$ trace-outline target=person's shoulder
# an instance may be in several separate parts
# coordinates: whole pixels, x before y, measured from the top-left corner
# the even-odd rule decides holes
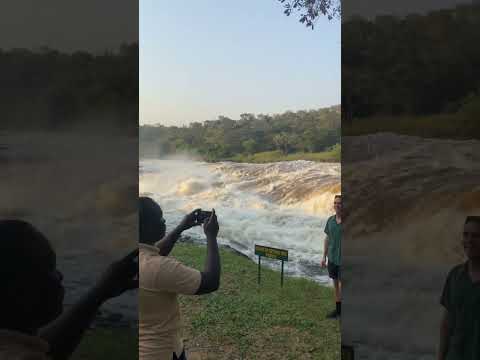
[[[456,279],[467,274],[468,272],[468,263],[466,262],[464,263],[462,263],[455,266],[450,270],[447,276],[448,279]]]
[[[329,223],[333,221],[336,221],[336,216],[335,214],[330,216],[329,216],[327,220],[327,223]]]
[[[164,256],[159,254],[158,251],[155,251],[147,249],[148,250],[140,251],[141,257],[139,262],[148,265],[153,265],[165,267],[172,267],[176,266],[181,263],[174,258],[170,256]]]
[[[153,245],[151,245],[143,243],[139,243],[139,254],[142,255],[155,255],[159,253],[159,249]]]

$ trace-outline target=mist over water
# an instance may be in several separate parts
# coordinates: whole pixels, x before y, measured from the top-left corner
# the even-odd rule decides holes
[[[31,223],[48,238],[56,252],[58,268],[63,273],[66,290],[65,304],[67,308],[76,302],[94,283],[111,262],[125,255],[137,246],[138,221],[137,210],[138,155],[131,150],[138,145],[137,139],[118,135],[98,134],[98,129],[88,132],[73,131],[60,133],[50,132],[10,132],[1,141],[8,148],[0,153],[0,219],[21,219]],[[109,321],[113,325],[126,323],[137,324],[137,293],[132,291],[109,301],[101,307],[102,312],[122,321]]]
[[[436,359],[442,308],[439,302],[446,277],[452,267],[465,261],[463,248],[461,244],[463,227],[466,215],[480,215],[480,142],[476,140],[463,141],[443,139],[430,139],[385,133],[379,133],[362,136],[343,137],[342,168],[343,204],[348,216],[344,220],[343,257],[342,270],[343,282],[342,323],[342,341],[357,346],[356,357],[368,359],[431,360]]]
[[[285,272],[290,275],[307,277],[323,284],[329,284],[327,273],[319,267],[323,253],[324,227],[327,219],[333,212],[332,206],[334,195],[340,192],[340,165],[336,164],[301,161],[283,162],[267,164],[249,164],[225,162],[213,164],[184,160],[140,160],[140,194],[154,198],[163,209],[168,229],[173,229],[185,214],[196,208],[208,210],[215,208],[218,215],[220,227],[219,240],[220,244],[228,245],[255,261],[254,245],[259,244],[289,250],[289,262],[285,264]],[[198,227],[188,230],[185,234],[198,241],[203,241],[204,237],[202,228]],[[280,262],[261,261],[279,270]]]

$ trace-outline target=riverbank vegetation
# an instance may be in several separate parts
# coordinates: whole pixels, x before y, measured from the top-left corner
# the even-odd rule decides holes
[[[261,158],[284,159],[309,157],[313,160],[331,158],[328,154],[318,155],[321,153],[341,150],[338,146],[334,148],[340,141],[341,130],[340,107],[335,106],[329,108],[314,110],[293,112],[289,111],[279,114],[270,115],[245,113],[240,115],[240,119],[235,120],[224,116],[219,116],[217,120],[194,122],[184,127],[155,125],[144,125],[140,127],[140,156],[155,158],[174,155],[180,153],[199,157],[208,161],[217,161],[234,159]]]
[[[262,152],[249,155],[243,154],[237,155],[229,159],[227,159],[235,162],[256,163],[266,163],[284,161],[304,160],[320,162],[340,162],[341,158],[341,144],[336,144],[328,150],[316,153],[316,152],[311,153],[305,152],[299,152],[291,154],[284,154],[279,150],[274,151]]]
[[[480,82],[480,69],[477,65],[480,61],[480,47],[472,45],[480,43],[480,5],[463,4],[449,9],[436,10],[425,14],[414,14],[406,16],[378,16],[372,20],[355,16],[342,24],[342,98],[344,121],[342,130],[344,135],[361,135],[381,131],[428,137],[471,138],[480,136]]]
[[[68,53],[45,47],[36,49],[20,49],[0,50],[0,76],[2,80],[0,91],[2,102],[2,118],[0,128],[12,131],[23,130],[33,131],[37,130],[92,129],[97,132],[103,129],[110,131],[120,130],[136,136],[138,129],[138,43],[120,45],[119,50],[95,54],[85,51],[78,51]]]

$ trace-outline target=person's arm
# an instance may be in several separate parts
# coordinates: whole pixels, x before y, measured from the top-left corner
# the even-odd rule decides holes
[[[201,273],[201,282],[199,288],[195,295],[199,295],[213,292],[219,289],[220,281],[220,277],[221,269],[219,252],[217,238],[219,227],[214,209],[212,210],[212,214],[208,221],[204,224],[204,229],[207,239],[207,255],[204,269]]]
[[[438,355],[437,359],[440,360],[445,360],[448,351],[449,335],[450,337],[449,331],[448,314],[448,310],[444,309],[441,322],[440,325],[440,333],[439,344]]]
[[[65,360],[69,358],[80,342],[86,330],[94,319],[99,307],[106,301],[111,298],[115,297],[130,289],[138,288],[138,269],[138,265],[134,260],[138,255],[138,249],[122,259],[111,264],[99,281],[86,295],[71,308],[50,324],[39,331],[38,335],[48,342],[50,346],[50,357],[54,360]]]
[[[324,240],[323,256],[322,259],[321,266],[324,267],[326,266],[327,256],[328,248],[328,244],[329,238],[327,234]]]
[[[169,233],[163,238],[154,245],[159,249],[159,254],[163,256],[168,256],[172,250],[175,244],[180,237],[182,232],[192,227],[200,224],[196,221],[196,217],[195,213],[201,209],[197,209],[192,212],[184,217],[182,221],[173,231]]]
[[[177,226],[174,230],[169,233],[163,238],[154,245],[159,249],[159,254],[163,256],[168,256],[173,248],[175,244],[180,237],[183,230],[180,226]]]

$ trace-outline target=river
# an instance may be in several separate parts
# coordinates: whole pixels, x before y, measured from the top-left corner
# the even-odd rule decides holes
[[[219,243],[233,248],[255,261],[254,245],[258,244],[289,250],[289,261],[285,265],[286,275],[306,277],[322,284],[330,284],[326,271],[319,267],[323,251],[324,229],[326,221],[333,211],[332,207],[334,195],[340,192],[340,165],[333,163],[319,163],[307,161],[297,161],[262,164],[248,164],[228,162],[210,163],[182,160],[161,160],[143,159],[140,163],[140,194],[150,196],[156,200],[163,209],[168,229],[172,229],[185,214],[196,208],[209,210],[215,207],[220,223]],[[202,228],[189,229],[185,234],[198,241],[204,239]],[[267,266],[280,269],[279,261],[264,261]]]

